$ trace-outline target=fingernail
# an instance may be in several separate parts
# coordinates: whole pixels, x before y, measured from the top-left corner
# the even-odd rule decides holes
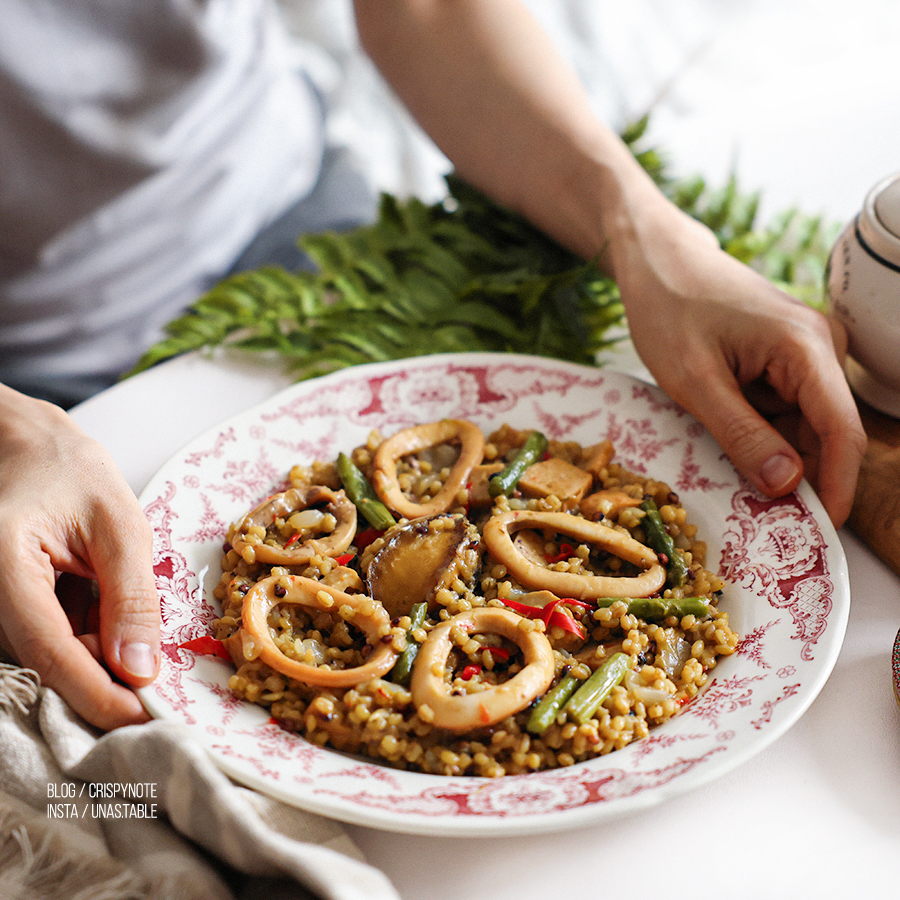
[[[785,490],[796,478],[798,474],[798,468],[794,460],[784,454],[777,454],[767,460],[763,465],[760,471],[760,476],[767,489],[774,493]]]
[[[149,644],[142,642],[125,643],[120,650],[120,658],[123,666],[128,673],[138,678],[153,678],[156,673],[156,663],[154,651]]]

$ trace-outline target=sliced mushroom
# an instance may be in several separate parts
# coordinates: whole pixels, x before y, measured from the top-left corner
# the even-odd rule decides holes
[[[524,558],[535,565],[546,566],[547,554],[546,550],[547,542],[542,534],[532,530],[523,530],[514,534],[513,540],[516,551]]]
[[[548,604],[561,599],[547,590],[538,590],[516,595],[509,599],[513,599],[518,603],[538,609],[541,609]]]
[[[614,448],[612,443],[607,439],[595,445],[590,446],[583,449],[578,465],[590,473],[597,479],[601,478],[603,470],[608,467],[614,456]]]
[[[231,539],[232,547],[241,555],[247,547],[252,548],[254,560],[273,565],[301,565],[318,555],[334,557],[344,552],[350,545],[356,533],[356,508],[343,491],[334,491],[319,484],[300,489],[294,488],[270,497],[243,518]],[[277,518],[284,518],[303,511],[315,512],[312,507],[320,505],[334,517],[335,525],[330,532],[319,532],[319,537],[305,536],[289,545],[262,542],[254,543],[248,540],[248,533],[255,525],[267,530]],[[309,535],[316,534],[316,525],[325,517],[309,515]]]
[[[489,551],[523,586],[535,590],[549,590],[557,596],[590,599],[600,597],[648,597],[663,587],[667,573],[655,552],[622,531],[566,513],[522,510],[504,513],[492,517],[484,527],[484,539]],[[511,534],[523,528],[542,530],[570,536],[582,542],[598,546],[643,569],[641,575],[630,577],[590,575],[552,570],[523,555],[515,545]]]
[[[481,462],[485,445],[484,435],[478,427],[471,422],[447,419],[402,430],[384,441],[375,452],[372,484],[379,497],[388,507],[406,518],[419,518],[449,511],[458,504],[459,491],[464,488],[472,468]],[[407,497],[398,484],[397,463],[402,457],[449,442],[460,442],[460,453],[445,482],[435,496],[420,503]]]
[[[408,615],[414,604],[422,602],[434,603],[435,594],[443,587],[450,587],[457,578],[470,586],[479,564],[480,537],[477,529],[461,514],[443,514],[396,525],[384,535],[384,543],[368,564],[366,574],[371,596],[383,604],[391,618]]]
[[[579,503],[579,511],[584,517],[595,521],[604,518],[615,518],[624,508],[641,506],[642,498],[635,498],[621,490],[613,489],[603,489],[587,496]]]
[[[457,732],[463,732],[492,725],[523,709],[549,688],[555,673],[554,652],[546,636],[540,630],[525,631],[518,627],[523,618],[511,611],[492,607],[482,607],[455,616],[443,622],[431,631],[419,650],[413,670],[410,688],[414,704],[419,709],[425,705],[432,711],[434,726]],[[507,681],[478,692],[456,695],[452,694],[443,674],[447,659],[453,646],[451,632],[456,627],[467,633],[497,634],[515,643],[523,650],[525,666]]]
[[[354,569],[347,566],[335,566],[331,571],[321,577],[321,582],[348,593],[363,593],[365,590],[365,586],[358,572]]]

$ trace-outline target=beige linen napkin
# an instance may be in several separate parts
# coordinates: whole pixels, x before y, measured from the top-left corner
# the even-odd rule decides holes
[[[239,786],[226,777],[178,723],[157,721],[100,735],[75,716],[55,692],[41,687],[35,672],[0,663],[0,898],[87,900],[239,900],[293,898],[297,900],[399,900],[385,876],[364,862],[340,823],[298,810]]]

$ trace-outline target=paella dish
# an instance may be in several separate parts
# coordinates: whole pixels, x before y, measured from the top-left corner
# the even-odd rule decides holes
[[[228,686],[240,698],[267,708],[274,722],[316,744],[404,769],[443,775],[503,776],[567,766],[625,747],[676,715],[698,694],[721,658],[734,653],[738,639],[718,601],[726,583],[705,567],[705,544],[669,485],[621,467],[608,439],[586,446],[503,425],[487,435],[473,422],[447,419],[406,428],[388,436],[373,432],[362,446],[291,469],[284,490],[267,498],[230,526],[222,557],[222,575],[214,593],[223,610],[212,631],[236,667]]]

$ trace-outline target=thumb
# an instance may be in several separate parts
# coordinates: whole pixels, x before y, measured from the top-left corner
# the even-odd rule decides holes
[[[160,645],[160,606],[152,569],[152,531],[138,508],[125,515],[103,523],[91,542],[91,562],[98,585],[100,597],[100,639],[104,660],[113,673],[128,684],[138,687],[152,682],[158,673]]]

